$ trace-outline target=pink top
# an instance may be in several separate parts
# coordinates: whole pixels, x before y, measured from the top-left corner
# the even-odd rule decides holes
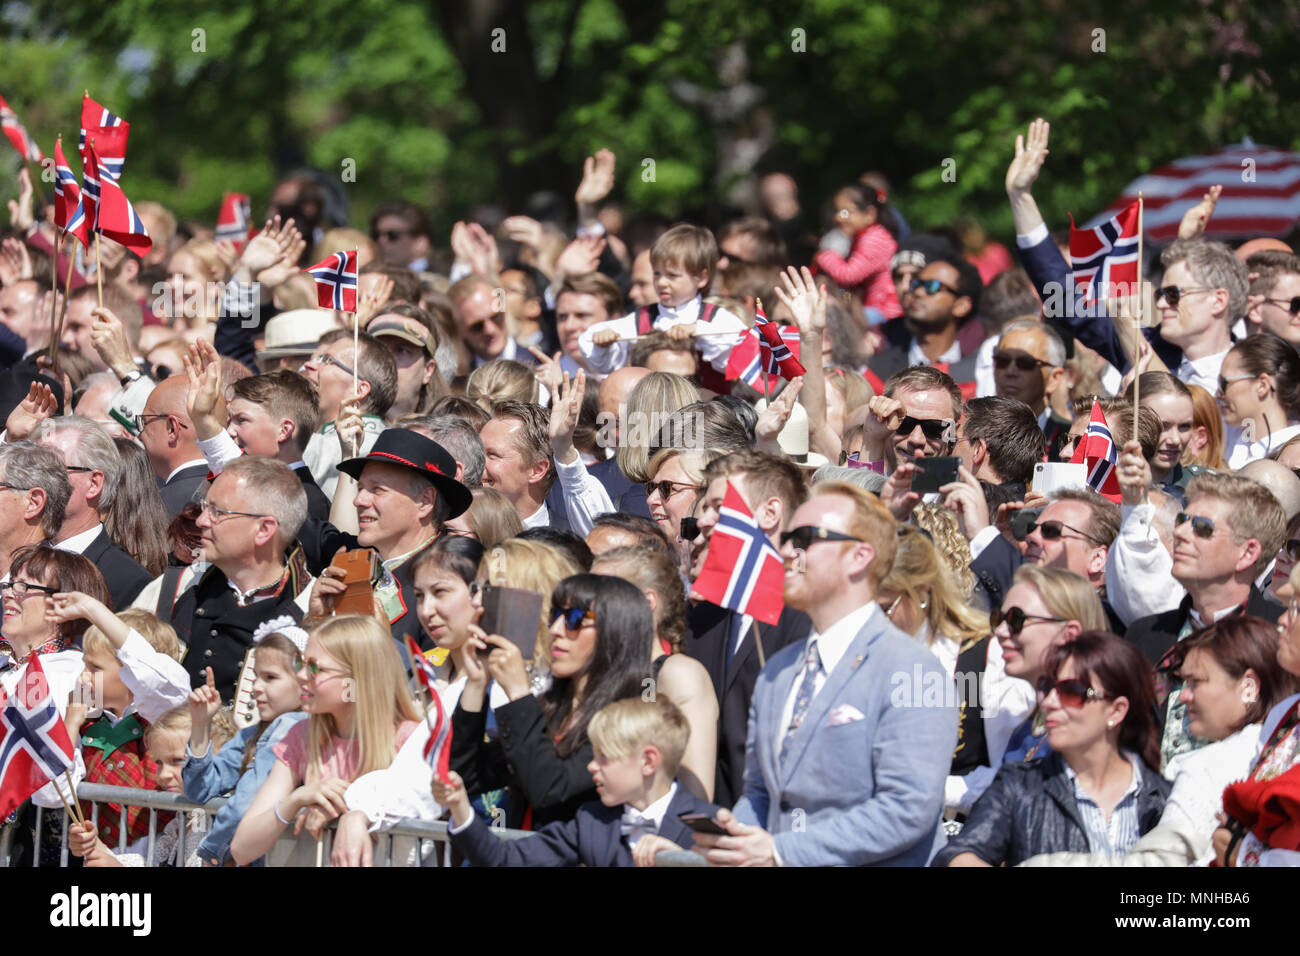
[[[886,318],[895,318],[902,314],[890,270],[890,261],[897,249],[897,243],[884,226],[877,223],[856,234],[848,260],[829,249],[820,250],[815,259],[816,265],[844,288],[861,296],[865,306],[879,310]]]
[[[310,747],[309,736],[310,720],[304,720],[296,723],[273,748],[274,755],[290,768],[296,781],[305,781],[310,758]],[[355,780],[358,768],[358,749],[354,738],[331,737],[321,753],[322,771],[321,780],[338,779]],[[405,742],[418,725],[417,721],[408,720],[399,725],[395,739],[395,750],[400,751]]]

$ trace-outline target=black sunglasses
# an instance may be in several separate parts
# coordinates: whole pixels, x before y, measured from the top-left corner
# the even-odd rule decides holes
[[[815,541],[852,541],[859,542],[863,539],[818,526],[801,526],[781,534],[780,539],[782,545],[793,544],[794,548],[800,550],[805,550]]]
[[[954,438],[954,424],[953,420],[923,419],[905,415],[896,429],[895,434],[901,436],[910,435],[917,427],[921,428],[923,433],[927,439],[952,442]]]
[[[1067,619],[1028,614],[1018,607],[1013,606],[1004,611],[996,607],[990,613],[990,621],[991,629],[995,630],[1005,621],[1011,634],[1016,635],[1020,634],[1027,622],[1032,621],[1065,623]]]
[[[1052,367],[1050,362],[1037,359],[1025,353],[1011,353],[997,351],[993,352],[993,362],[997,370],[1006,370],[1013,362],[1017,369],[1024,372],[1029,372],[1041,367]]]
[[[1105,694],[1077,679],[1067,679],[1054,682],[1048,677],[1042,677],[1037,682],[1037,690],[1044,698],[1054,690],[1063,706],[1070,709],[1081,709],[1088,700],[1103,700],[1112,699],[1112,695]]]
[[[553,626],[557,620],[563,618],[566,629],[571,630],[578,630],[585,623],[594,623],[595,619],[587,608],[579,607],[568,608],[552,607],[550,614],[549,623]]]
[[[688,489],[698,491],[703,490],[702,486],[667,480],[645,482],[646,498],[657,491],[662,501],[666,501],[677,492],[673,489]]]
[[[1155,289],[1155,301],[1157,302],[1163,297],[1171,307],[1176,307],[1179,303],[1182,296],[1195,293],[1215,291],[1207,287],[1182,289],[1175,285],[1163,287]]]
[[[1289,300],[1285,299],[1266,297],[1263,301],[1275,304],[1282,308],[1293,316],[1300,315],[1300,296],[1295,296]]]
[[[1213,521],[1206,517],[1190,515],[1184,512],[1176,514],[1175,525],[1179,526],[1190,520],[1194,534],[1200,538],[1207,539],[1212,538],[1216,530]]]
[[[1063,531],[1068,530],[1099,545],[1105,546],[1102,541],[1078,529],[1055,520],[1045,522],[1035,521],[1029,523],[1027,527],[1027,533],[1033,533],[1036,529],[1044,540],[1057,540],[1063,537]]]
[[[936,294],[941,290],[947,291],[955,296],[959,295],[958,291],[954,288],[937,279],[923,280],[919,278],[913,278],[909,284],[909,289],[914,293],[923,289],[927,295],[932,295]]]

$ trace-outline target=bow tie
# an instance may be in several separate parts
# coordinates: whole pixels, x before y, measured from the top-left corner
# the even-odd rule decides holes
[[[648,833],[657,833],[658,825],[653,817],[646,816],[632,808],[625,808],[621,822],[621,832],[624,837],[639,836]]]

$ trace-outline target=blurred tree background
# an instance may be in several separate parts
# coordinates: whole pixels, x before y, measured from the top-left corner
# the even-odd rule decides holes
[[[1300,5],[1240,0],[1105,0],[1085,6],[1068,0],[812,0],[800,6],[769,0],[432,0],[426,4],[363,0],[290,0],[249,6],[202,0],[177,5],[163,0],[24,0],[0,4],[0,90],[49,154],[58,132],[75,143],[82,88],[133,124],[124,185],[132,199],[159,199],[185,217],[213,223],[224,190],[249,192],[258,215],[279,176],[305,165],[340,176],[346,159],[355,161],[355,182],[344,182],[353,224],[363,224],[376,202],[400,196],[431,208],[440,233],[480,202],[519,211],[533,192],[549,188],[571,202],[585,156],[604,146],[618,154],[616,199],[628,210],[716,219],[728,202],[753,194],[746,170],[790,172],[799,181],[804,209],[818,209],[838,185],[871,168],[891,178],[896,200],[915,228],[971,215],[1004,240],[1011,227],[1002,181],[1015,133],[1039,114],[1053,122],[1050,158],[1039,197],[1053,225],[1099,212],[1135,176],[1177,156],[1210,151],[1249,136],[1262,145],[1300,148],[1299,59]],[[17,155],[5,147],[0,199],[13,195]],[[956,180],[943,179],[946,159]]]

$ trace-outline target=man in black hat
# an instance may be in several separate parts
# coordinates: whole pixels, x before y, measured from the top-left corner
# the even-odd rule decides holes
[[[382,574],[374,591],[388,614],[394,638],[402,645],[405,634],[421,639],[410,570],[413,559],[440,535],[445,521],[463,513],[472,501],[471,491],[455,479],[457,462],[440,444],[408,429],[388,429],[380,434],[369,454],[341,461],[338,472],[358,482],[354,501],[358,522],[357,535],[346,534],[328,523],[309,521],[300,537],[311,571],[333,577],[335,573],[325,569],[339,549],[374,548],[382,562]],[[339,494],[348,493],[341,483]]]

